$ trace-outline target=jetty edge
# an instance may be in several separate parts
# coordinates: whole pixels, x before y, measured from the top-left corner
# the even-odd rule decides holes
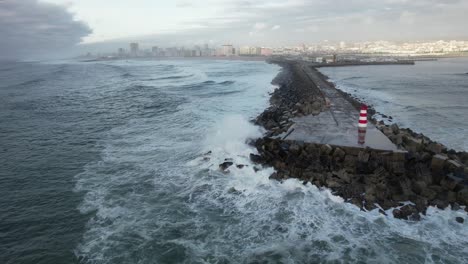
[[[429,205],[444,209],[450,206],[454,211],[463,209],[468,212],[468,153],[451,150],[445,146],[407,128],[400,128],[395,124],[390,126],[371,118],[370,121],[394,144],[398,147],[398,151],[392,151],[358,147],[316,143],[287,139],[298,117],[310,116],[312,119],[327,110],[327,98],[303,69],[303,62],[282,60],[269,61],[279,65],[283,68],[271,82],[279,87],[271,94],[270,106],[255,119],[255,123],[267,129],[265,135],[252,142],[259,154],[251,154],[250,158],[254,163],[273,167],[276,171],[269,178],[281,181],[291,178],[297,178],[305,184],[310,183],[320,188],[329,188],[336,195],[366,211],[377,209],[383,214],[392,213],[395,218],[411,220],[419,220],[426,212]],[[321,80],[334,89],[357,109],[362,104],[357,99],[335,87],[333,83],[328,81],[328,77],[319,72],[312,64],[308,64],[309,69],[317,72]],[[369,117],[376,111],[370,106]],[[463,222],[467,214],[464,218],[457,217],[457,222]]]

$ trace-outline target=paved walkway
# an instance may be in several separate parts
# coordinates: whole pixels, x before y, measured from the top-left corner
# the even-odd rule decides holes
[[[292,119],[295,123],[289,131],[279,136],[284,137],[290,132],[286,139],[293,140],[298,140],[306,142],[355,147],[369,147],[374,149],[394,151],[398,149],[389,139],[372,124],[368,123],[365,141],[365,144],[358,144],[358,129],[359,111],[334,88],[325,82],[317,72],[304,65],[301,67],[322,92],[325,97],[330,101],[329,111],[325,111],[316,116],[311,115]]]

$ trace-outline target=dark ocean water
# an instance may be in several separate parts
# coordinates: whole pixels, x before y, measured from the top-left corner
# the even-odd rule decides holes
[[[245,143],[246,139],[260,136],[262,131],[248,122],[268,105],[269,92],[274,88],[270,83],[280,67],[260,62],[201,61],[129,61],[90,63],[69,62],[39,63],[7,63],[0,66],[0,263],[350,263],[468,263],[468,227],[454,222],[454,218],[465,213],[431,208],[421,222],[407,222],[380,215],[377,211],[364,212],[323,190],[292,179],[281,183],[267,179],[273,169],[266,169],[255,173],[248,157],[254,150]],[[249,165],[241,169],[232,166],[229,174],[220,173],[216,167],[227,157],[236,163]],[[211,150],[212,155],[202,155]]]
[[[468,58],[454,58],[452,59],[441,59],[437,61],[419,61],[413,66],[367,66],[353,67],[321,68],[322,72],[327,75],[343,90],[375,106],[376,110],[386,115],[392,116],[394,122],[403,127],[408,127],[446,145],[451,148],[461,151],[468,151]]]

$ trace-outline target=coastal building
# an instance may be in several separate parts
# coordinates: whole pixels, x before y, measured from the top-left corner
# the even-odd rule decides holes
[[[248,46],[243,46],[245,47],[241,47],[239,50],[239,55],[242,56],[250,56],[250,47]]]
[[[125,49],[121,48],[119,48],[118,51],[118,55],[121,57],[125,56]]]
[[[346,43],[343,41],[341,41],[339,45],[341,50],[347,49],[346,48]]]
[[[254,56],[260,56],[261,54],[261,47],[251,47],[250,53],[252,53],[249,55]]]
[[[136,57],[137,55],[138,57],[139,48],[139,44],[137,43],[130,43],[130,51],[131,55]]]
[[[153,46],[151,50],[153,56],[159,56],[159,50],[158,46]]]
[[[271,56],[273,54],[273,50],[270,48],[261,48],[261,55],[264,56]]]
[[[222,45],[222,53],[221,51],[222,56],[230,56],[234,55],[235,51],[234,50],[233,45],[229,44],[224,44],[226,45]]]

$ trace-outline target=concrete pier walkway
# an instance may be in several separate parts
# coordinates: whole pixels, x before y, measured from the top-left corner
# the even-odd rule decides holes
[[[333,87],[323,80],[321,75],[315,70],[310,68],[307,64],[301,64],[301,68],[322,93],[329,104],[327,111],[322,112],[317,116],[310,115],[293,119],[294,125],[286,132],[279,136],[284,137],[289,140],[295,140],[313,143],[317,143],[353,147],[358,147],[392,151],[398,150],[396,146],[379,130],[373,125],[369,123],[366,132],[365,144],[358,144],[358,129],[359,111],[341,94]]]

